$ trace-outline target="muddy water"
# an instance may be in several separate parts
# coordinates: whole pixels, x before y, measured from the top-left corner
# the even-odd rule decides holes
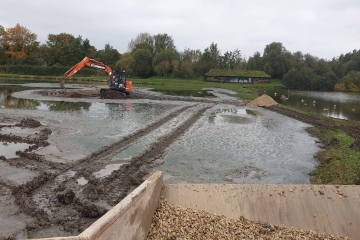
[[[243,108],[234,108],[224,105],[215,107],[180,140],[173,146],[164,159],[164,164],[153,170],[164,170],[166,183],[260,183],[266,184],[273,183],[299,184],[309,183],[309,173],[316,165],[313,155],[320,149],[315,143],[315,139],[306,132],[308,125],[266,110],[259,110],[265,115],[257,116],[251,114]]]
[[[11,166],[7,163],[0,161],[0,175],[2,180],[8,180],[15,183],[20,185],[21,184],[25,183],[33,179],[37,174],[36,172],[25,169],[18,168]]]
[[[155,130],[141,138],[141,140],[140,140],[128,147],[123,150],[117,154],[112,158],[112,161],[122,161],[126,163],[128,161],[133,157],[135,157],[139,155],[148,147],[150,143],[154,142],[160,137],[170,133],[174,129],[179,126],[182,122],[190,116],[192,112],[196,111],[196,109],[190,109],[188,110],[187,110],[170,121],[164,124],[163,125],[162,127]]]
[[[55,149],[53,145],[39,151],[39,154],[44,155],[47,160],[58,162],[67,162],[80,159],[88,155],[104,146],[109,145],[117,139],[128,134],[145,125],[161,114],[174,107],[172,104],[132,104],[96,103],[82,103],[89,107],[80,107],[81,103],[74,103],[78,108],[76,111],[72,107],[71,110],[51,111],[51,105],[61,105],[61,102],[47,102],[49,108],[43,108],[31,110],[19,110],[3,109],[2,112],[17,115],[19,114],[38,119],[42,124],[51,126],[53,132],[49,139],[57,144]],[[71,101],[66,104],[71,105]]]
[[[34,137],[44,127],[52,130],[48,140],[50,145],[36,151],[38,155],[43,155],[46,161],[37,162],[39,169],[54,174],[54,179],[44,178],[44,183],[31,192],[26,199],[34,202],[34,210],[45,210],[51,227],[37,227],[29,233],[29,237],[44,237],[76,235],[93,222],[103,209],[110,209],[140,183],[149,171],[163,170],[165,174],[165,183],[179,183],[183,182],[202,183],[309,183],[308,173],[316,166],[312,155],[320,149],[305,130],[308,125],[269,111],[258,108],[235,107],[241,105],[241,101],[235,98],[232,92],[212,90],[217,100],[210,103],[202,103],[197,100],[182,101],[138,99],[77,99],[54,97],[48,95],[39,100],[33,94],[37,106],[33,108],[4,107],[0,112],[6,116],[6,125],[14,119],[15,123],[26,117],[37,119],[43,126],[32,130],[19,127],[2,127],[0,133],[17,135],[25,137],[29,134]],[[7,176],[6,172],[0,173],[0,178],[19,184],[34,179],[42,173],[9,166],[7,162],[0,161],[0,169],[10,169],[14,174]],[[80,201],[67,205],[59,201],[58,197],[63,188],[74,192],[77,199],[84,199],[94,204],[96,211],[86,211],[87,207]],[[221,103],[222,98],[240,104],[235,106],[226,101]],[[17,220],[24,225],[26,219],[18,216]],[[92,213],[97,215],[82,215],[82,211]],[[32,96],[29,91],[24,96]],[[4,230],[0,227],[0,237]],[[99,199],[93,197],[96,192]],[[10,214],[5,214],[4,220]],[[44,221],[38,217],[37,221]],[[20,231],[25,234],[26,230]]]
[[[334,118],[353,120],[360,121],[360,93],[329,92],[301,91],[289,91],[281,89],[267,89],[266,91],[262,90],[258,92],[259,96],[265,93],[275,99],[279,103],[303,110],[309,112]],[[281,95],[285,96],[289,99],[285,100],[281,99]]]
[[[16,151],[23,151],[32,145],[25,143],[18,143],[6,142],[0,141],[0,155],[2,155],[6,157],[8,159],[18,157],[16,154]]]

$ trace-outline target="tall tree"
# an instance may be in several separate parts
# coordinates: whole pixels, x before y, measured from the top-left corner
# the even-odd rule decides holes
[[[255,52],[253,56],[251,57],[249,57],[248,64],[247,68],[251,70],[263,70],[263,60],[261,56],[260,52]]]
[[[37,40],[37,35],[33,33],[30,30],[18,24],[12,28],[7,28],[4,33],[2,41],[5,48],[5,55],[9,58],[15,60],[14,64],[17,60],[26,59],[29,55],[37,50],[39,43]]]
[[[127,72],[126,73],[130,74],[130,75],[134,73],[135,64],[135,60],[133,56],[129,53],[126,53],[121,56],[120,60],[117,61],[115,65],[115,68],[119,70],[123,70]]]
[[[135,61],[134,66],[134,70],[137,76],[142,77],[140,78],[145,78],[150,76],[152,72],[152,61],[153,63],[152,55],[151,51],[147,49],[140,49],[135,52],[134,52],[133,56]]]
[[[179,59],[179,53],[172,49],[167,49],[169,50],[164,50],[159,53],[158,54],[154,56],[153,62],[153,66],[155,66],[159,64],[160,62],[167,61],[171,64],[172,62]]]
[[[183,52],[180,53],[180,60],[184,62],[186,61],[189,62],[193,63],[198,62],[200,61],[202,54],[201,50],[200,49],[194,50],[187,48],[185,48]]]
[[[320,76],[323,76],[327,74],[333,74],[333,73],[329,64],[324,59],[320,59],[315,66],[315,69],[313,69],[316,74]]]
[[[137,46],[142,45],[147,45],[147,49],[148,48],[152,51],[153,51],[153,47],[154,43],[153,37],[148,33],[146,32],[142,32],[144,33],[140,33],[135,37],[137,38],[131,39],[131,40],[128,44],[128,52],[133,52],[135,51]]]
[[[212,42],[209,47],[205,49],[202,56],[202,60],[205,61],[212,62],[217,66],[218,66],[220,61],[221,55],[220,51],[217,45],[218,44],[216,44]]]
[[[6,60],[5,55],[5,47],[3,43],[3,37],[5,33],[5,30],[3,26],[1,24],[0,26],[0,64],[5,64]]]
[[[263,70],[271,76],[271,77],[276,78],[282,78],[285,73],[291,68],[291,55],[280,42],[273,42],[265,47],[263,55]]]
[[[104,63],[113,67],[114,67],[117,61],[120,60],[121,54],[108,43],[104,46],[106,47],[102,50],[98,50],[96,59]]]
[[[299,90],[316,90],[314,86],[318,76],[308,67],[307,66],[301,67],[297,66],[299,67],[293,67],[285,74],[283,79],[282,80],[283,85],[287,88]]]
[[[314,70],[316,67],[317,63],[319,60],[319,58],[315,56],[312,56],[312,55],[308,53],[304,55],[304,60],[307,66],[308,67]]]
[[[67,62],[67,57],[65,56],[68,50],[75,40],[75,38],[73,35],[66,33],[61,33],[59,34],[49,34],[46,43],[47,48],[48,46],[48,50],[45,55],[44,58],[48,66],[59,65],[72,66],[70,65],[76,64]]]
[[[95,47],[91,45],[89,40],[86,38],[87,39],[83,40],[83,49],[85,53],[85,55],[91,58],[96,58],[96,53],[97,51]]]
[[[171,36],[165,33],[163,34],[158,34],[153,36],[154,42],[154,50],[153,54],[155,55],[165,50],[176,50],[172,36]]]
[[[83,59],[86,56],[85,51],[83,44],[83,41],[81,36],[78,36],[78,37],[74,39],[68,44],[62,47],[62,55],[60,58],[60,62],[64,65],[73,65],[77,63]]]
[[[233,50],[235,51],[229,51],[225,52],[223,56],[220,57],[219,63],[219,67],[222,69],[239,69],[242,67],[241,64],[242,59],[241,58],[241,51],[238,49]]]

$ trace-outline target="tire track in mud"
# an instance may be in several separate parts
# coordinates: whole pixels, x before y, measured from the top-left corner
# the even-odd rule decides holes
[[[205,105],[196,113],[179,126],[173,131],[161,137],[138,156],[131,159],[130,163],[123,166],[118,170],[112,172],[110,176],[102,180],[97,180],[98,183],[94,182],[93,184],[97,190],[101,190],[111,194],[104,195],[104,199],[110,204],[115,204],[122,200],[127,195],[129,191],[135,188],[143,182],[143,177],[147,175],[150,169],[155,166],[155,161],[161,158],[166,154],[168,147],[187,131],[196,121],[200,119],[205,111],[206,111],[213,106]]]
[[[108,176],[104,178],[90,178],[86,185],[81,186],[77,183],[75,174],[61,183],[55,183],[54,180],[37,190],[38,194],[46,194],[49,199],[47,203],[49,204],[51,209],[47,213],[48,218],[42,219],[42,223],[45,220],[52,224],[59,225],[59,222],[66,220],[63,226],[64,229],[75,234],[79,233],[95,221],[125,197],[133,189],[142,183],[143,177],[147,175],[149,170],[154,166],[154,162],[165,155],[169,146],[185,133],[198,119],[202,117],[203,113],[213,106],[213,104],[202,104],[198,106],[198,111],[177,126],[176,128],[165,135],[161,136],[139,155],[131,159],[128,164],[121,166],[119,170],[115,170]],[[71,169],[73,170],[81,164],[89,164],[86,159],[92,162],[112,155],[114,151],[118,152],[120,141],[91,155],[80,163],[75,164]],[[155,124],[149,129],[139,132],[132,137],[126,138],[128,143],[123,143],[125,147],[141,137],[163,125],[167,121],[162,121]],[[172,114],[174,116],[190,107],[186,107],[180,109]],[[84,170],[81,174],[87,171],[85,166]],[[89,172],[93,173],[93,167]],[[173,119],[168,116],[167,120]],[[53,196],[47,195],[52,192]],[[38,210],[42,212],[43,208]]]
[[[65,221],[64,229],[71,232],[78,233],[95,221],[94,218],[100,216],[106,212],[111,206],[105,207],[99,207],[91,202],[97,198],[88,193],[92,192],[87,190],[89,198],[77,195],[70,189],[74,186],[76,171],[83,169],[78,175],[83,175],[88,170],[83,165],[90,165],[100,159],[106,158],[113,153],[125,148],[153,131],[191,107],[196,107],[197,104],[188,106],[182,107],[172,112],[142,129],[139,130],[134,133],[123,138],[108,146],[104,147],[87,157],[61,169],[53,169],[59,172],[53,174],[40,173],[38,177],[24,185],[17,187],[13,190],[13,194],[21,211],[37,218],[37,224],[26,227],[31,230],[52,224],[57,225]],[[74,215],[74,209],[79,213]],[[72,182],[67,187],[67,182]],[[96,182],[94,177],[90,183],[93,181]],[[67,174],[70,172],[74,172],[74,174]]]

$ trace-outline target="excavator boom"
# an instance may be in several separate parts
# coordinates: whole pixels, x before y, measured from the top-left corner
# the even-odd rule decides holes
[[[67,79],[68,79],[83,68],[86,67],[94,68],[97,69],[102,70],[108,73],[110,78],[112,73],[112,69],[108,66],[103,63],[93,59],[88,58],[90,57],[85,57],[84,59],[75,65],[71,68],[64,74],[64,78]]]

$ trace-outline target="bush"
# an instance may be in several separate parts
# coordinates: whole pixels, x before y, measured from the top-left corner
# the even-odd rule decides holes
[[[341,83],[337,83],[336,85],[335,83],[334,89],[335,91],[344,92],[346,91],[346,89],[345,85]]]

